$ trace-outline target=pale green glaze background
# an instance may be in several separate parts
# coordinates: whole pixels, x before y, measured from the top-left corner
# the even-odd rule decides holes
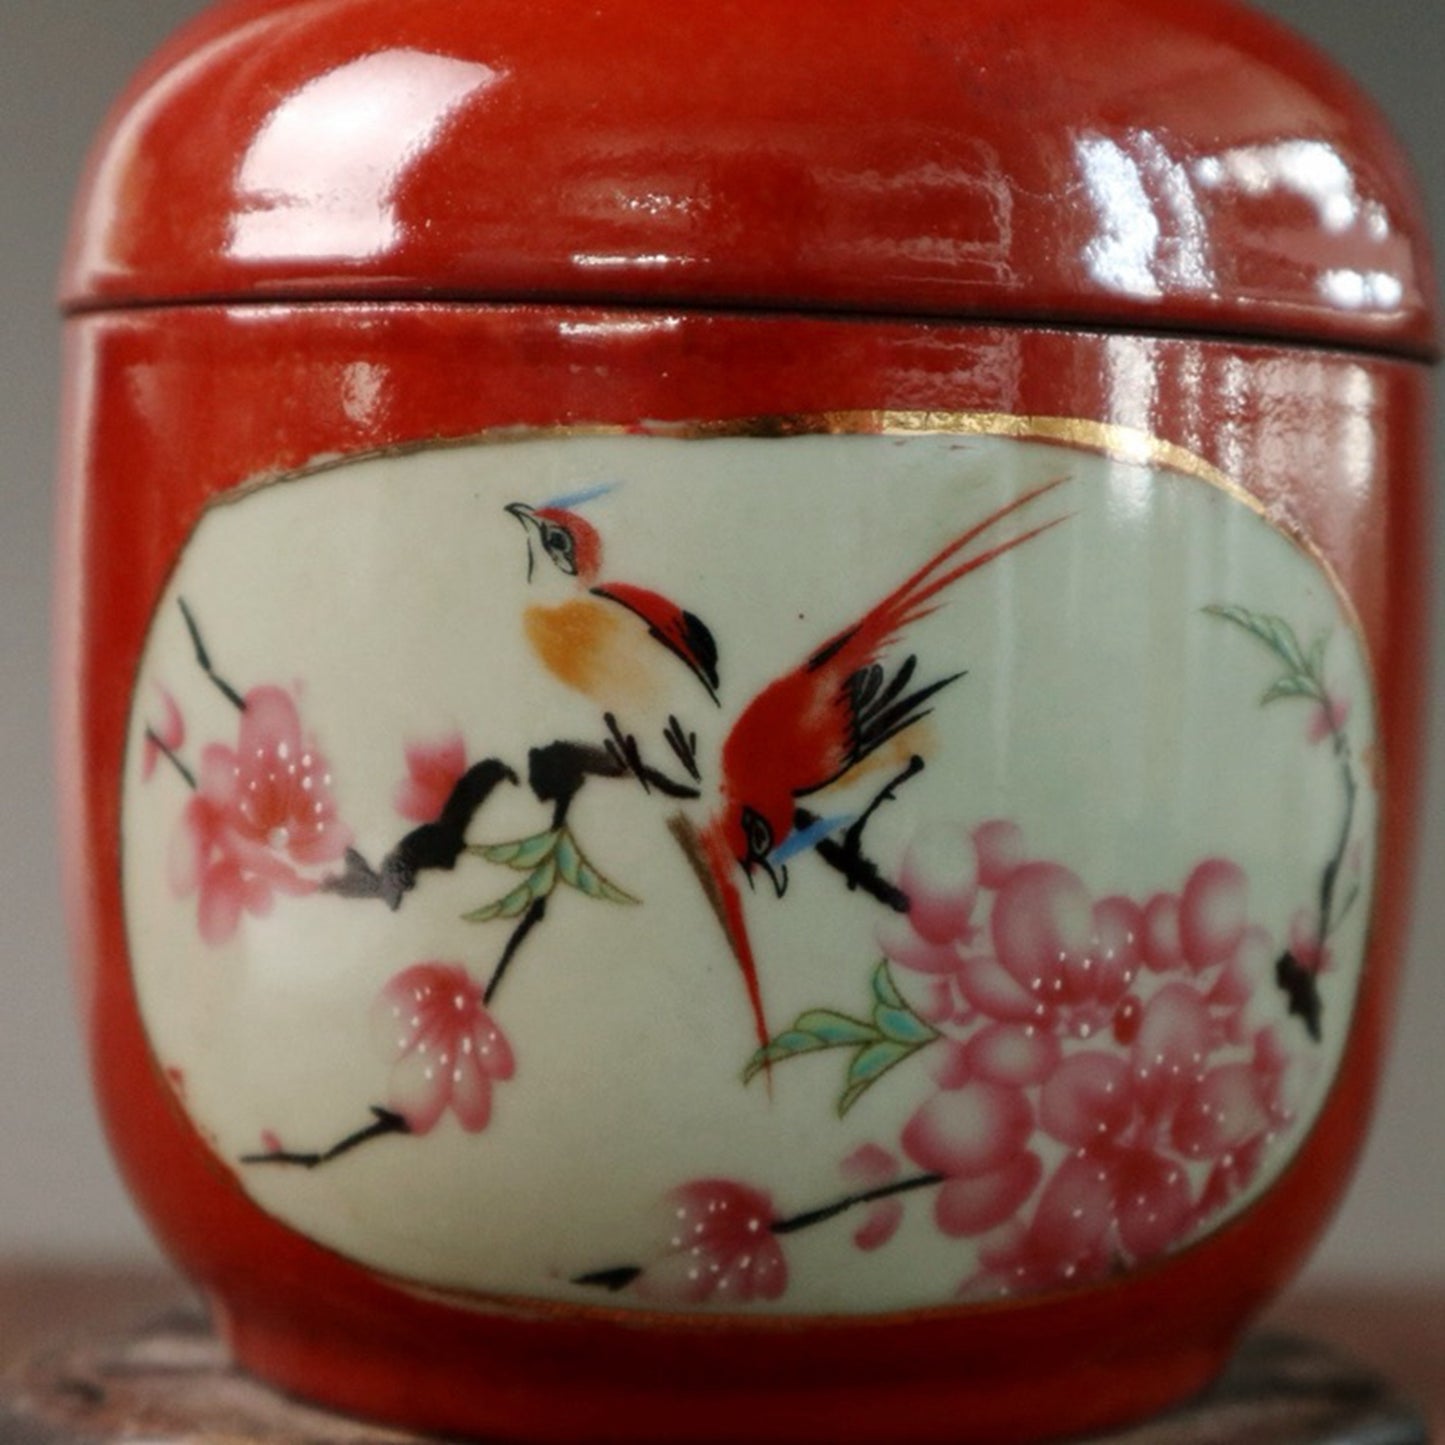
[[[358,1126],[385,1097],[390,1060],[374,1039],[370,1003],[387,979],[413,961],[458,960],[485,981],[510,929],[461,917],[516,885],[518,876],[473,859],[423,877],[397,913],[328,896],[285,900],[212,947],[198,937],[195,899],[176,900],[167,868],[187,791],[168,768],[145,780],[137,759],[158,686],[172,691],[189,722],[188,757],[236,732],[235,711],[198,671],[176,598],[185,597],[228,681],[291,684],[357,847],[373,859],[405,826],[391,807],[404,741],[461,729],[470,755],[519,760],[542,740],[597,736],[598,708],[540,668],[519,622],[526,608],[576,597],[576,583],[541,560],[530,581],[509,502],[616,478],[618,491],[585,510],[603,534],[611,571],[696,607],[720,642],[720,710],[670,658],[661,678],[685,684],[652,703],[628,689],[619,716],[658,765],[657,731],[672,708],[699,739],[700,800],[676,804],[622,785],[587,785],[568,823],[593,864],[640,901],[625,909],[561,891],[509,971],[492,1009],[516,1056],[516,1077],[496,1089],[489,1127],[474,1137],[446,1123],[419,1140],[380,1143],[323,1171],[238,1169],[239,1182],[265,1209],[353,1259],[436,1286],[565,1299],[595,1260],[648,1260],[659,1201],[682,1181],[719,1176],[762,1186],[789,1211],[838,1196],[840,1163],[865,1143],[892,1145],[915,1108],[935,1094],[936,1051],[901,1063],[840,1120],[838,1056],[779,1064],[771,1089],[739,1082],[755,1040],[741,982],[711,909],[664,823],[679,812],[701,828],[718,806],[717,754],[732,718],[952,537],[1047,483],[1058,484],[994,525],[964,557],[1058,523],[955,584],[883,654],[896,666],[912,652],[925,679],[964,669],[908,739],[929,761],[869,823],[865,851],[891,879],[921,826],[1009,817],[1022,828],[1026,856],[1069,866],[1097,898],[1179,889],[1202,859],[1228,857],[1249,877],[1249,919],[1281,943],[1297,910],[1310,907],[1341,824],[1337,763],[1308,742],[1309,707],[1257,704],[1279,667],[1256,642],[1203,610],[1224,601],[1288,618],[1302,639],[1328,638],[1325,675],[1352,707],[1347,727],[1357,757],[1376,739],[1365,663],[1329,582],[1310,557],[1239,500],[1203,480],[1046,442],[943,434],[772,438],[566,438],[425,450],[330,468],[213,509],[187,544],[156,615],[141,666],[123,797],[123,897],[142,1014],[161,1065],[184,1078],[181,1105],[230,1166],[273,1128],[291,1149],[322,1146]],[[881,908],[802,855],[782,901],[764,884],[743,899],[772,1031],[816,1007],[859,1009],[876,965]],[[1377,799],[1363,775],[1340,893],[1360,892],[1332,938],[1320,1044],[1310,1045],[1271,983],[1261,984],[1247,1014],[1251,1030],[1270,1024],[1290,1063],[1285,1091],[1296,1120],[1267,1145],[1258,1178],[1210,1228],[1265,1190],[1303,1141],[1331,1082],[1348,1031],[1371,905]],[[790,1239],[786,1309],[827,1312],[943,1304],[981,1265],[973,1243],[943,1236],[916,1206],[892,1246],[860,1256],[844,1226]],[[524,788],[501,788],[471,823],[474,842],[531,837],[551,816]],[[864,770],[807,800],[817,812],[854,814],[890,775]],[[895,966],[906,999],[929,999],[927,982]],[[1220,1046],[1212,1063],[1246,1063],[1253,1043]],[[1134,982],[1147,1013],[1162,978]],[[1035,1135],[1046,1170],[1066,1151]],[[711,545],[729,532],[751,556]],[[1113,1049],[1071,1036],[1066,1051]],[[424,590],[386,585],[426,574]]]
[[[5,826],[0,829],[0,971],[0,1253],[144,1259],[154,1252],[116,1180],[100,1139],[71,1014],[63,928],[55,872],[47,709],[49,549],[59,330],[49,303],[72,191],[87,141],[126,76],[168,31],[201,8],[197,0],[0,0],[0,406],[3,506],[0,525],[0,744],[4,761]],[[1445,720],[1437,709],[1430,749],[1432,771],[1417,912],[1397,1043],[1375,1132],[1348,1202],[1312,1266],[1316,1275],[1382,1274],[1416,1281],[1445,1278],[1445,1241],[1438,1226],[1445,1203],[1445,1051],[1439,1047],[1440,1020],[1445,1019]],[[1445,234],[1445,10],[1432,0],[1271,0],[1261,6],[1326,44],[1376,94],[1415,156],[1429,195],[1437,237]],[[1436,586],[1436,677],[1445,679],[1445,587]],[[1436,555],[1445,558],[1445,528],[1438,519]]]

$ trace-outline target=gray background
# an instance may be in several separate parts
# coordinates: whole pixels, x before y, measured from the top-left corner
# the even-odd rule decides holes
[[[154,1251],[111,1169],[97,1127],[70,1010],[68,966],[55,876],[47,706],[47,618],[58,329],[50,299],[71,193],[89,137],[128,74],[168,31],[201,8],[198,0],[0,0],[0,467],[4,499],[0,522],[0,734],[5,771],[0,810],[0,1254],[142,1260]],[[1445,1016],[1445,717],[1437,707],[1430,749],[1431,777],[1418,909],[1394,1056],[1373,1138],[1350,1197],[1311,1268],[1318,1275],[1445,1279],[1445,1054],[1440,1032]],[[1416,160],[1430,198],[1435,235],[1445,235],[1445,8],[1436,0],[1271,0],[1261,7],[1296,25],[1332,51],[1379,98]],[[1436,577],[1436,692],[1445,684],[1445,582]],[[1436,557],[1445,560],[1444,506],[1437,518]]]

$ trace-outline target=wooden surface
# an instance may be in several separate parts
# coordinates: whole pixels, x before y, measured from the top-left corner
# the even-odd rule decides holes
[[[143,1437],[149,1443],[224,1439],[228,1445],[270,1445],[288,1439],[344,1445],[380,1445],[408,1438],[281,1401],[228,1368],[183,1286],[160,1273],[0,1266],[0,1371],[9,1370],[8,1385],[0,1388],[0,1445],[60,1445],[65,1442]],[[1415,1445],[1426,1438],[1418,1421],[1426,1418],[1445,1442],[1445,1291],[1317,1289],[1290,1296],[1271,1314],[1236,1368],[1231,1389],[1210,1404],[1147,1428],[1111,1437],[1119,1445],[1305,1445],[1305,1441],[1345,1445]],[[1419,1407],[1419,1415],[1382,1400],[1378,1371]]]

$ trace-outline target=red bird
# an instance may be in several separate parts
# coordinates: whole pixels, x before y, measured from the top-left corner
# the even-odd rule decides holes
[[[655,592],[625,583],[599,583],[603,545],[595,527],[577,513],[558,506],[533,507],[515,502],[505,509],[528,530],[529,582],[535,577],[535,546],[566,581],[564,597],[552,604],[529,608],[525,620],[529,638],[547,668],[574,689],[600,700],[615,710],[658,688],[616,608],[625,610],[645,625],[647,635],[685,665],[716,704],[719,684],[718,648],[709,628],[696,616]]]
[[[906,629],[942,606],[942,595],[964,577],[1064,521],[1058,517],[962,561],[958,555],[986,531],[1059,485],[1062,478],[1031,490],[958,536],[851,626],[828,639],[802,663],[770,684],[747,705],[726,737],[721,754],[721,806],[695,839],[693,861],[727,934],[744,977],[761,1044],[769,1038],[757,973],[734,869],[740,867],[751,884],[754,869],[763,867],[781,896],[784,884],[769,860],[794,831],[798,800],[841,781],[882,745],[929,714],[928,701],[961,673],[912,688],[917,659],[910,655],[889,678],[880,656]]]

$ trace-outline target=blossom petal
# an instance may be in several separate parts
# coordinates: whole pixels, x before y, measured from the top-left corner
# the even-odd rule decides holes
[[[935,1095],[914,1113],[903,1131],[901,1142],[909,1157],[925,1169],[953,1177],[974,1177],[999,1168],[1023,1149],[1034,1126],[1034,1113],[1023,1091],[976,1080],[958,1089]]]
[[[1113,1164],[1115,1206],[1121,1242],[1136,1260],[1146,1260],[1161,1253],[1181,1239],[1191,1226],[1193,1212],[1189,1181],[1183,1166],[1166,1156],[1144,1148],[1117,1151]]]
[[[892,1238],[902,1223],[905,1211],[902,1199],[895,1196],[876,1201],[869,1206],[863,1223],[855,1230],[853,1238],[856,1247],[862,1251],[870,1252],[883,1246]]]
[[[1046,1133],[1063,1143],[1080,1149],[1120,1136],[1133,1111],[1126,1064],[1115,1055],[1101,1052],[1080,1052],[1066,1059],[1044,1086],[1040,1101],[1040,1124]]]
[[[464,740],[458,731],[432,742],[411,742],[404,748],[409,777],[398,785],[394,795],[394,806],[400,815],[418,823],[433,822],[440,816],[453,790],[467,770],[467,755]]]
[[[900,885],[910,902],[908,917],[919,934],[933,944],[948,944],[970,932],[970,919],[978,889],[978,853],[968,831],[956,825],[940,824],[921,829],[907,849],[899,876]]]
[[[204,870],[200,880],[199,927],[203,941],[214,946],[228,941],[237,930],[245,901],[245,884],[240,872],[233,864],[223,861]]]
[[[434,1054],[417,1049],[407,1053],[392,1069],[388,1101],[390,1109],[404,1118],[411,1133],[420,1136],[429,1133],[440,1120],[451,1098],[451,1072]]]
[[[1041,1003],[1003,967],[990,957],[974,956],[961,961],[958,968],[960,988],[967,1001],[979,1012],[1000,1022],[1025,1022],[1039,1018],[1043,1011]]]
[[[889,916],[876,926],[875,935],[878,945],[894,964],[925,974],[946,975],[955,972],[959,964],[959,957],[952,944],[932,942],[922,936],[907,917]]]
[[[1081,1152],[1063,1161],[1046,1185],[1029,1232],[1030,1246],[1041,1250],[1065,1266],[1088,1257],[1102,1245],[1111,1222],[1114,1199],[1112,1175],[1103,1158],[1090,1152]]]
[[[899,1173],[898,1160],[891,1152],[874,1143],[866,1143],[847,1156],[840,1167],[840,1171],[847,1182],[857,1189],[875,1188],[891,1182]]]
[[[484,1130],[490,1121],[492,1101],[492,1079],[474,1052],[465,1052],[451,1061],[452,1072],[451,1105],[465,1132],[474,1133]]]
[[[1043,1167],[1039,1156],[1029,1150],[1015,1156],[998,1169],[972,1179],[950,1179],[943,1184],[936,1195],[934,1209],[935,1220],[941,1232],[952,1237],[967,1237],[982,1234],[1007,1222],[1025,1204],[1042,1177]]]
[[[785,1292],[788,1281],[788,1269],[784,1253],[778,1240],[769,1234],[762,1242],[754,1254],[750,1265],[746,1267],[746,1288],[745,1299],[777,1300]]]
[[[1253,1067],[1248,1064],[1226,1064],[1211,1070],[1186,1095],[1173,1119],[1171,1137],[1176,1149],[1188,1159],[1216,1158],[1242,1146],[1248,1139],[1267,1128],[1270,1120]]]
[[[697,1305],[706,1302],[716,1290],[720,1272],[710,1268],[706,1258],[691,1251],[667,1254],[651,1263],[636,1280],[633,1287],[640,1297],[652,1303],[671,1306]]]
[[[193,797],[186,804],[172,837],[168,855],[168,877],[173,894],[178,898],[188,897],[199,888],[208,853],[207,804],[203,798]]]

